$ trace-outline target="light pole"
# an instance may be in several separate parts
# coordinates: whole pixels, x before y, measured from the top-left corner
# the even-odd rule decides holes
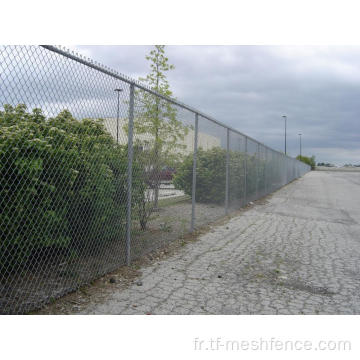
[[[285,156],[287,152],[286,134],[287,136],[286,132],[287,128],[287,116],[283,115],[285,116],[281,116],[284,118],[285,122]]]
[[[120,98],[120,92],[124,91],[123,90],[123,89],[118,88],[113,90],[116,92],[117,92],[118,96],[117,97],[117,121],[116,136],[116,140],[118,144],[119,142],[119,114]]]
[[[301,161],[302,151],[302,137],[301,139],[302,134],[301,133],[297,134],[299,135],[300,141],[300,159]]]

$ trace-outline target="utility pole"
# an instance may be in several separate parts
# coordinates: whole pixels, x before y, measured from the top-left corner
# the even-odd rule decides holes
[[[302,137],[301,139],[302,134],[301,133],[297,134],[299,135],[300,141],[300,158],[301,160],[302,152]]]

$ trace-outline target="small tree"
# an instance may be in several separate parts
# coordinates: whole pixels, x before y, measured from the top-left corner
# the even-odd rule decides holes
[[[134,121],[134,143],[137,150],[135,155],[143,166],[143,171],[148,187],[144,192],[143,205],[139,207],[138,211],[140,220],[141,228],[145,230],[147,221],[154,209],[158,208],[158,203],[161,171],[164,166],[174,166],[179,160],[182,154],[184,147],[183,141],[188,132],[188,128],[177,119],[177,109],[170,102],[160,98],[145,90],[138,90],[136,93],[136,109]],[[168,63],[168,59],[165,55],[164,45],[156,45],[145,58],[150,62],[150,73],[144,78],[139,78],[139,80],[146,84],[153,90],[158,93],[167,97],[171,97],[172,95],[165,73],[175,68],[174,66]]]

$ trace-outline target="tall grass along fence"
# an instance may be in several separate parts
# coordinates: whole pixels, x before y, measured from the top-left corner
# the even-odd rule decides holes
[[[191,232],[281,187],[309,171],[308,166],[269,147],[176,100],[167,98],[133,80],[95,62],[58,47],[48,46],[0,46],[0,53],[0,289],[0,313],[25,313],[35,309],[147,253],[164,246],[187,232]]]

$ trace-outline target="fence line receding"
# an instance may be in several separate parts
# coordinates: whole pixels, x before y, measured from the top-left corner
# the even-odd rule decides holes
[[[184,104],[160,95],[143,85],[106,67],[57,47],[47,46],[0,46],[0,210],[0,314],[24,313],[37,308],[145,254],[162,247],[184,234],[214,221],[277,189],[308,172],[309,167]]]

